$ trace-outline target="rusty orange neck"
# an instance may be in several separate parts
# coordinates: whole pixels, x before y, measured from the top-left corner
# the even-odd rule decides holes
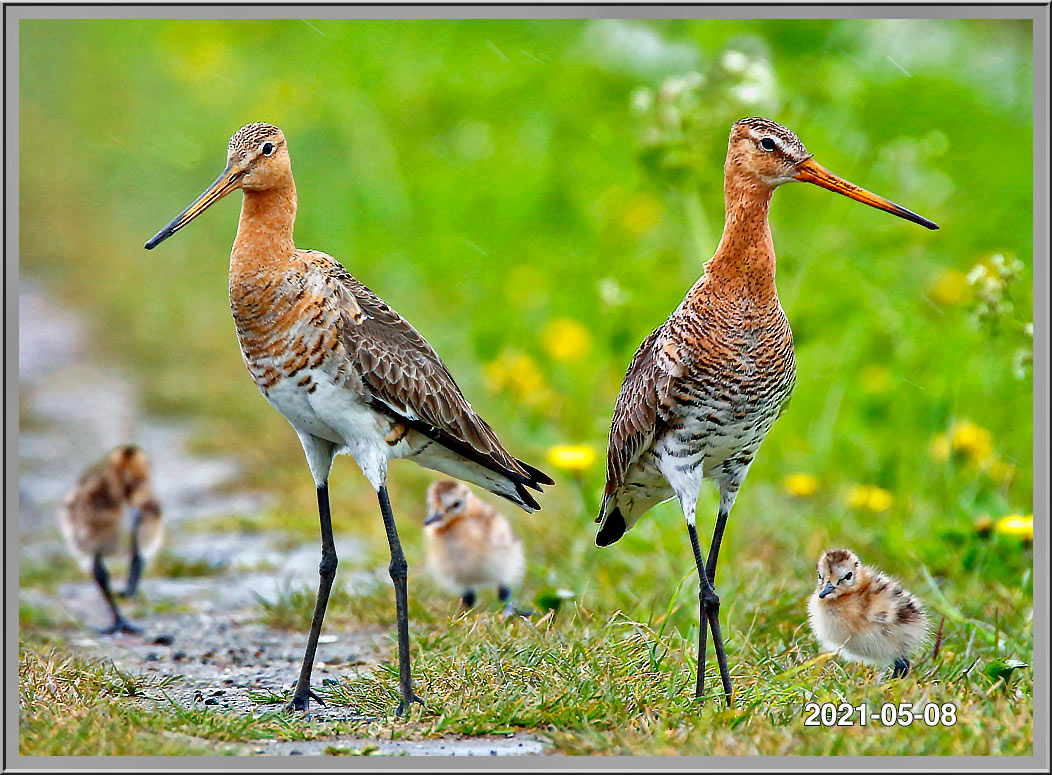
[[[768,221],[768,214],[773,188],[754,178],[737,173],[729,163],[725,173],[725,201],[726,211],[724,231],[713,258],[706,265],[707,283],[710,288],[740,297],[747,297],[761,303],[778,300],[775,282],[776,262],[772,238]]]
[[[293,233],[297,204],[296,188],[290,179],[286,185],[263,191],[244,191],[243,200],[237,234],[231,254],[231,273],[252,274],[263,272],[277,264],[288,260],[295,252]]]

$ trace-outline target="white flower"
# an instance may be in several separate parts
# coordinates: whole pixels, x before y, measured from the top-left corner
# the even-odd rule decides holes
[[[641,114],[646,113],[652,108],[654,100],[654,95],[651,89],[645,87],[641,87],[634,90],[631,95],[631,106],[634,111]]]
[[[749,64],[749,59],[747,55],[740,51],[731,49],[724,52],[721,61],[723,68],[732,73],[744,73]]]

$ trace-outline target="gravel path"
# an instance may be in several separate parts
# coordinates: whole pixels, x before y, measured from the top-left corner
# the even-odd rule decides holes
[[[164,579],[147,576],[140,587],[151,613],[135,622],[145,629],[142,635],[100,636],[93,627],[108,622],[108,610],[90,579],[63,584],[52,594],[41,588],[20,588],[20,599],[49,612],[76,648],[86,654],[112,659],[117,666],[133,674],[183,677],[165,689],[177,703],[210,705],[223,712],[255,713],[275,707],[251,702],[252,692],[278,692],[289,688],[297,673],[306,634],[272,630],[253,622],[258,597],[273,600],[288,586],[316,586],[320,547],[298,543],[278,534],[217,534],[179,528],[218,515],[250,515],[269,505],[265,494],[225,491],[240,473],[234,459],[190,455],[188,426],[149,417],[143,412],[133,380],[90,357],[90,331],[76,314],[54,302],[41,288],[23,280],[19,292],[19,373],[22,422],[19,435],[20,556],[24,562],[40,564],[66,552],[54,515],[65,492],[82,469],[117,444],[135,440],[151,457],[154,482],[168,528],[163,550],[186,562],[216,567],[216,575]],[[399,741],[339,737],[311,742],[256,741],[222,745],[199,740],[224,751],[241,754],[320,755],[368,750],[378,754],[486,756],[544,753],[541,743],[527,734],[510,737]],[[323,634],[314,671],[314,683],[370,668],[391,644],[385,628]],[[341,576],[348,589],[377,580],[374,570],[341,563]],[[319,722],[356,719],[352,708],[329,707],[311,713]],[[362,553],[354,537],[337,538],[338,556],[352,558]],[[125,564],[114,561],[112,569],[117,578]]]

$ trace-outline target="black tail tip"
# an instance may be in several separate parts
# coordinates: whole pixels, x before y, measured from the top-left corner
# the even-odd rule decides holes
[[[908,659],[904,658],[898,658],[894,660],[893,666],[892,679],[897,679],[905,677],[908,673],[910,668],[910,663]]]
[[[526,483],[527,485],[539,491],[538,485],[554,485],[555,481],[548,475],[535,467],[528,464],[520,460],[516,460],[533,480]]]
[[[605,518],[597,535],[595,540],[597,547],[604,547],[614,543],[622,537],[627,530],[627,526],[619,508],[615,507]]]
[[[541,509],[541,506],[528,490],[526,490],[522,484],[516,483],[514,485],[516,492],[521,500],[520,506],[528,507],[531,511],[537,511]]]

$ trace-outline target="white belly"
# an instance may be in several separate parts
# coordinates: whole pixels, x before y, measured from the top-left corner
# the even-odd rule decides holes
[[[339,444],[345,444],[339,432],[320,417],[311,400],[313,396],[306,388],[297,384],[301,377],[302,372],[294,378],[280,380],[263,394],[268,402],[290,422],[296,430]],[[311,372],[315,379],[324,378],[319,372]]]

